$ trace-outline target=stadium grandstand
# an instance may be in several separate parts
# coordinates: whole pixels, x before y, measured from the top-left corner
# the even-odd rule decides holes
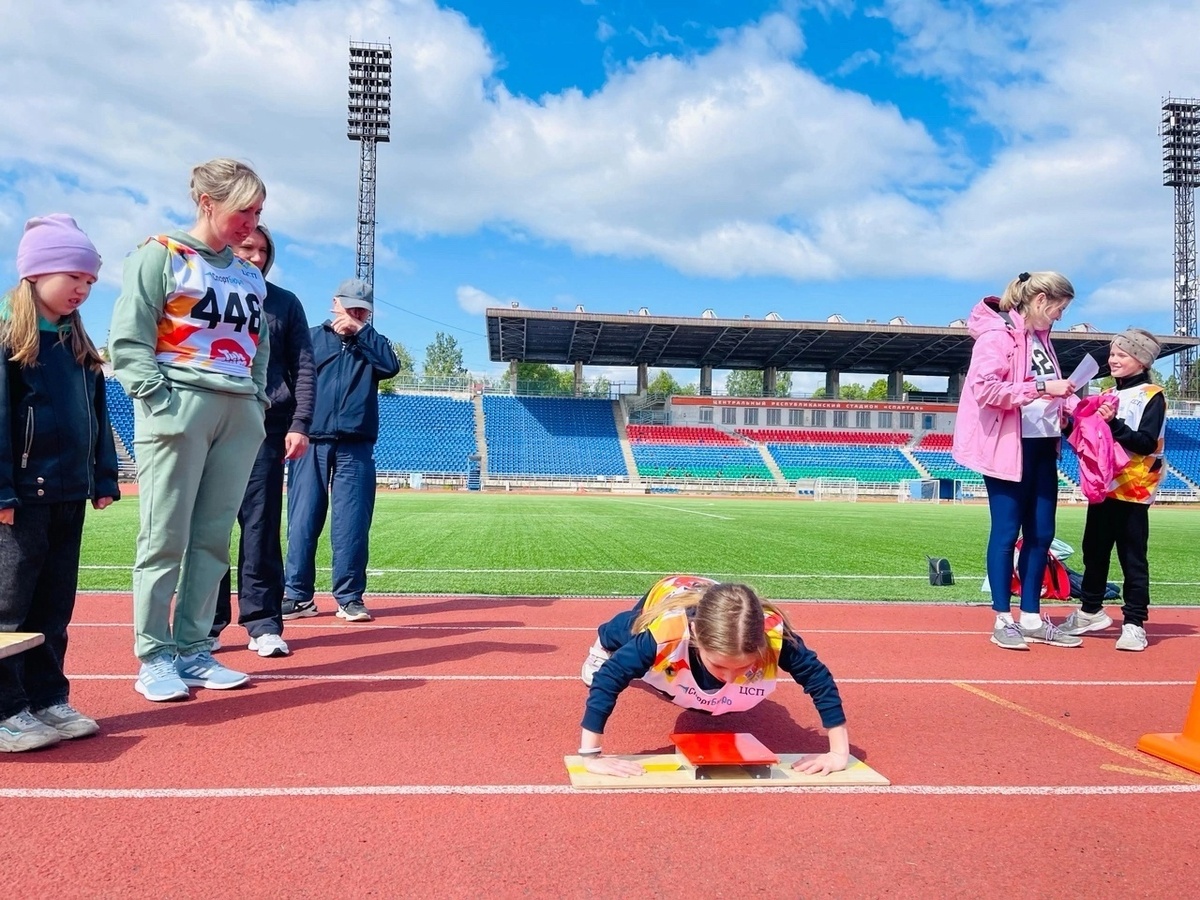
[[[644,493],[684,491],[781,494],[819,499],[967,500],[985,495],[980,477],[957,464],[949,453],[959,390],[970,358],[971,340],[964,327],[865,323],[666,317],[495,308],[486,312],[491,359],[510,364],[514,384],[519,361],[575,367],[575,396],[525,396],[510,387],[498,388],[467,378],[425,391],[416,386],[380,397],[381,428],[376,453],[380,481],[385,485],[500,490],[523,489],[596,490]],[[1167,426],[1168,472],[1159,494],[1163,501],[1200,500],[1200,408],[1173,403]],[[135,474],[134,406],[114,379],[108,379],[108,405],[125,475]],[[1087,330],[1056,332],[1054,345],[1067,372],[1089,353],[1101,363],[1100,377],[1107,374],[1107,349],[1113,335]],[[600,397],[583,395],[583,366],[636,366],[637,387]],[[700,370],[698,394],[651,396],[646,390],[649,367]],[[734,397],[712,392],[713,370],[762,370],[766,397]],[[771,396],[779,371],[824,372],[826,389],[824,398]],[[839,398],[843,373],[885,375],[890,396],[877,402]],[[1078,460],[1064,441],[1059,486],[1064,500],[1080,500]],[[943,393],[903,394],[907,375],[945,376],[948,388]],[[1200,343],[1196,338],[1162,336],[1163,358]]]

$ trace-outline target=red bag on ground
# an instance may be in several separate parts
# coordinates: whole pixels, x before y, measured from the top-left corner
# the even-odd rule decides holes
[[[1040,595],[1042,599],[1070,599],[1071,591],[1069,574],[1065,565],[1052,550],[1047,553],[1047,563]],[[1022,539],[1018,539],[1014,549],[1013,573],[1010,590],[1013,595],[1019,596],[1021,591],[1021,584],[1017,569],[1017,565],[1022,544]]]

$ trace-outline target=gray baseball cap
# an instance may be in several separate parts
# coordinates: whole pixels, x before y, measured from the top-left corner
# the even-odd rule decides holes
[[[362,308],[373,313],[373,289],[363,281],[358,279],[348,279],[340,284],[334,296],[345,309],[356,308]]]

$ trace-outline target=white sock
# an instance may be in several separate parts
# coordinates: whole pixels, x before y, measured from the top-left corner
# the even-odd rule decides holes
[[[1020,624],[1023,629],[1028,630],[1035,630],[1042,626],[1042,620],[1039,613],[1031,613],[1022,611],[1020,618]]]
[[[1014,624],[1011,613],[998,613],[996,617],[996,627],[1003,627]]]

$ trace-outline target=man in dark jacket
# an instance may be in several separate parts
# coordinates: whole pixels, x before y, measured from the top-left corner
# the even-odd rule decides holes
[[[238,564],[238,623],[246,628],[250,638],[248,648],[263,657],[286,656],[290,651],[282,636],[284,574],[280,532],[281,526],[285,460],[295,460],[307,450],[315,397],[315,376],[309,328],[302,304],[294,294],[268,281],[263,307],[269,330],[269,352],[266,391],[271,404],[265,415],[265,432],[237,518],[241,528]],[[275,259],[275,247],[267,227],[261,224],[233,252],[258,268],[265,278]],[[228,571],[218,590],[217,611],[210,635],[219,647],[218,636],[231,620],[231,580]]]
[[[378,383],[399,373],[399,363],[390,341],[369,324],[374,305],[372,287],[354,278],[341,283],[333,299],[333,317],[311,331],[317,379],[317,394],[308,451],[291,465],[288,486],[288,545],[284,609],[285,620],[318,614],[314,596],[316,546],[331,504],[333,594],[339,605],[337,616],[355,623],[372,619],[363,601],[368,557],[368,541],[376,489],[374,446],[379,432]]]

